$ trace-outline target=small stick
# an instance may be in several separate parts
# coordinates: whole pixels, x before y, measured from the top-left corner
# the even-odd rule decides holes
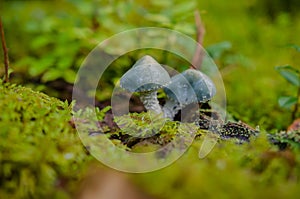
[[[204,55],[201,47],[203,43],[205,32],[205,28],[201,20],[201,17],[199,11],[195,11],[195,23],[196,27],[197,37],[196,39],[198,44],[195,51],[192,62],[192,65],[189,67],[195,69],[200,69],[201,63],[202,65]]]
[[[8,50],[7,50],[5,38],[4,33],[2,22],[1,16],[0,18],[0,23],[1,39],[2,45],[4,56],[4,61],[5,73],[5,77],[4,82],[9,82],[9,75],[8,73],[9,65]]]

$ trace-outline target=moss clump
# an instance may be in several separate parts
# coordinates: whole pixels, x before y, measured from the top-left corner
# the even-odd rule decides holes
[[[172,141],[179,136],[186,136],[190,137],[199,136],[203,133],[195,124],[191,123],[181,123],[177,121],[172,121],[166,118],[161,117],[157,116],[153,117],[149,112],[144,112],[140,113],[131,113],[127,115],[123,116],[115,117],[114,120],[118,125],[122,129],[119,129],[111,133],[109,137],[111,139],[116,139],[121,141],[125,145],[130,148],[134,147],[137,143],[139,146],[144,145],[148,146],[150,144],[164,146]],[[190,132],[181,130],[185,127],[189,127]]]
[[[79,178],[80,173],[79,168],[88,157],[85,152],[75,130],[69,125],[71,109],[67,102],[62,102],[57,99],[49,97],[43,93],[35,92],[30,89],[19,86],[0,83],[0,108],[1,112],[0,117],[0,164],[0,192],[1,198],[67,198],[69,197],[67,192],[71,190],[75,180]]]
[[[285,131],[281,131],[277,133],[273,134],[269,134],[270,141],[275,144],[279,146],[279,148],[284,149],[288,147],[296,149],[300,149],[300,129],[295,129],[297,130]]]

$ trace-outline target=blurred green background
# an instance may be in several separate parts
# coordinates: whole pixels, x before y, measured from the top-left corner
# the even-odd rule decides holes
[[[300,0],[242,0],[238,1],[208,0],[189,1],[171,0],[166,1],[154,0],[123,1],[119,0],[102,1],[94,0],[85,1],[73,0],[32,1],[28,0],[1,0],[0,5],[0,10],[9,52],[10,66],[13,71],[11,75],[11,81],[46,93],[51,96],[70,100],[72,85],[76,77],[76,73],[87,54],[101,41],[119,32],[134,28],[152,26],[170,28],[181,32],[196,39],[196,30],[194,20],[194,11],[199,10],[206,29],[203,45],[214,59],[218,66],[224,81],[227,98],[227,111],[235,117],[253,126],[259,125],[261,129],[271,131],[285,129],[291,122],[291,110],[281,108],[278,104],[278,97],[286,95],[292,95],[297,92],[273,67],[281,65],[291,65],[299,69],[300,63],[300,53],[289,47],[290,43],[300,45],[300,12]],[[290,172],[288,168],[279,166],[288,164],[280,159],[273,162],[263,175],[257,178],[248,169],[238,170],[250,165],[259,175],[260,162],[256,162],[255,157],[260,155],[253,148],[265,150],[269,148],[262,140],[253,146],[246,146],[240,147],[229,143],[217,149],[213,156],[201,162],[197,158],[198,145],[191,149],[189,154],[172,166],[161,171],[138,176],[135,180],[147,192],[162,198],[188,198],[211,197],[215,191],[215,198],[219,198],[216,189],[220,190],[221,195],[225,198],[231,198],[237,192],[236,198],[244,198],[244,193],[251,198],[260,196],[293,196],[297,191],[297,184],[288,178],[287,183],[280,183]],[[104,80],[103,90],[97,96],[98,100],[104,103],[109,100],[111,90],[117,79],[131,66],[135,59],[134,54],[115,63],[116,70],[108,70]],[[4,74],[3,56],[0,56],[0,74]],[[248,150],[252,153],[249,158],[243,156],[242,150]],[[234,153],[235,158],[224,159],[224,154]],[[236,182],[240,177],[242,183],[239,187]],[[178,66],[181,71],[188,66]],[[257,194],[253,190],[257,183]],[[163,54],[158,53],[158,57],[163,58]],[[277,172],[281,175],[271,176]],[[276,189],[279,193],[272,191]]]
[[[1,13],[3,20],[9,52],[11,67],[14,71],[11,76],[13,82],[21,83],[45,92],[60,99],[70,98],[71,85],[75,79],[77,70],[85,57],[97,44],[112,35],[133,28],[148,26],[164,27],[177,30],[194,38],[196,33],[194,21],[194,11],[199,9],[206,29],[206,34],[204,40],[204,48],[211,49],[213,57],[218,65],[224,80],[227,96],[228,110],[238,118],[254,125],[259,125],[267,129],[277,128],[282,129],[286,127],[290,121],[288,112],[278,107],[277,100],[279,96],[295,93],[294,88],[290,87],[286,81],[278,75],[274,68],[278,65],[289,64],[299,68],[299,53],[292,49],[287,47],[288,44],[300,44],[299,37],[300,22],[297,11],[300,7],[298,0],[282,1],[278,0],[226,2],[220,0],[204,1],[143,1],[78,1],[74,0],[52,1],[23,1],[11,0],[1,2]],[[115,66],[120,69],[109,71],[103,92],[99,95],[99,100],[108,100],[115,77],[119,78],[133,61],[128,59]]]

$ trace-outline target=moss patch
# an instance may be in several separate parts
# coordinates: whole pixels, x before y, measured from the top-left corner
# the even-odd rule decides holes
[[[80,175],[82,168],[82,163],[89,158],[86,153],[76,132],[69,123],[71,115],[71,108],[67,102],[63,102],[39,92],[35,92],[30,89],[19,86],[6,84],[4,86],[0,81],[0,108],[1,112],[0,117],[0,165],[0,195],[4,198],[65,198],[69,196],[67,190],[72,190],[72,187]]]

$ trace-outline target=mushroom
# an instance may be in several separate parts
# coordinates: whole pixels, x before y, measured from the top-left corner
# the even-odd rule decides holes
[[[146,110],[150,110],[158,114],[162,113],[162,110],[157,99],[157,90],[161,88],[170,82],[170,77],[168,73],[155,59],[148,55],[146,55],[138,60],[133,66],[133,67],[129,70],[121,77],[120,84],[121,87],[131,92],[136,92],[140,93],[140,98]]]
[[[168,118],[173,119],[179,110],[192,103],[203,103],[209,101],[216,93],[216,88],[214,84],[210,78],[203,73],[197,70],[192,69],[188,69],[182,73],[176,75],[171,78],[171,82],[164,88],[165,93],[167,94],[168,98],[163,108],[164,116]]]

